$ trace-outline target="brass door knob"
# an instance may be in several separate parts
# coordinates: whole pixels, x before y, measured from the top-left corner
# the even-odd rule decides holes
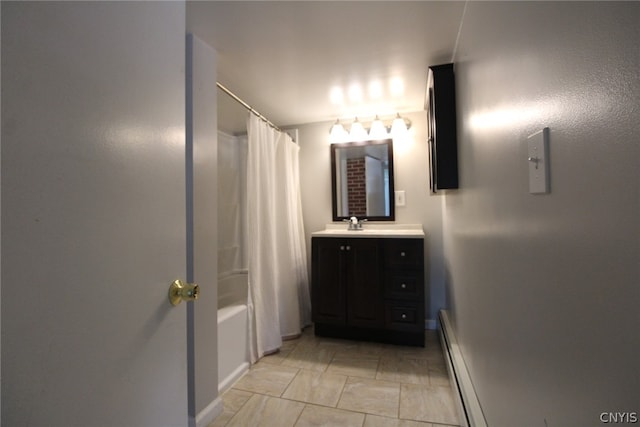
[[[169,299],[170,303],[174,306],[178,305],[182,301],[193,301],[199,298],[199,286],[196,284],[186,283],[178,279],[170,285],[169,294]]]

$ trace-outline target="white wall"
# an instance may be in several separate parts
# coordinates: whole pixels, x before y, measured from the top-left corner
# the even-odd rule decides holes
[[[637,329],[640,324],[640,136],[638,120],[640,49],[640,3],[577,2],[490,3],[468,2],[455,61],[456,67],[461,190],[446,194],[443,210],[446,264],[455,331],[489,426],[599,426],[601,411],[640,411],[638,356],[640,348]],[[529,195],[526,137],[546,126],[550,128],[551,195]]]
[[[408,140],[394,142],[394,183],[396,190],[404,190],[406,194],[406,207],[396,207],[396,223],[422,223],[426,235],[425,254],[426,318],[434,320],[437,316],[438,310],[446,306],[444,283],[444,271],[442,257],[442,195],[432,195],[429,190],[426,112],[417,112],[402,115],[413,121]],[[302,194],[302,201],[308,257],[311,256],[310,240],[312,232],[324,229],[325,224],[332,222],[331,187],[331,176],[329,130],[334,122],[324,122],[298,126],[300,143],[300,175]]]
[[[187,109],[187,184],[192,179],[192,192],[187,191],[187,217],[192,219],[187,228],[187,280],[197,283],[201,288],[200,298],[189,306],[188,316],[189,322],[190,393],[191,398],[190,416],[194,418],[198,427],[205,426],[222,411],[221,401],[218,397],[217,295],[218,291],[217,242],[218,238],[217,219],[218,158],[217,121],[216,54],[214,49],[190,33],[187,37],[187,87],[186,91]]]

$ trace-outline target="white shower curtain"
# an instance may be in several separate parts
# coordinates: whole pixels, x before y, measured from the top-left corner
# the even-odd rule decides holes
[[[251,113],[248,120],[247,194],[248,231],[247,236],[249,280],[248,302],[250,353],[252,364],[264,355],[278,349],[282,343],[282,338],[299,334],[302,327],[310,323],[310,303],[306,261],[306,255],[299,182],[298,156],[299,146],[285,133],[276,131]]]

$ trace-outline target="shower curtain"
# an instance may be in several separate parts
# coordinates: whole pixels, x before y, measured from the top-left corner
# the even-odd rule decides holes
[[[248,231],[247,235],[249,280],[248,302],[250,353],[252,364],[263,356],[278,349],[282,343],[282,337],[298,335],[303,326],[310,324],[310,303],[305,244],[299,184],[298,145],[285,133],[275,130],[251,113],[248,120],[247,199]]]

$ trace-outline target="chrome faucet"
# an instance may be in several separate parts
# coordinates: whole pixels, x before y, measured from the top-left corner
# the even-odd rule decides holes
[[[360,220],[355,216],[351,216],[350,219],[344,219],[343,221],[349,222],[348,223],[348,230],[356,231],[358,230],[362,230],[363,228],[363,223],[367,221],[367,219]]]

